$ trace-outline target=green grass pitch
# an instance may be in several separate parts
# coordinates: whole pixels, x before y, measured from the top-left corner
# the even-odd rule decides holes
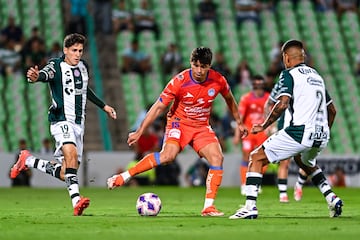
[[[279,203],[277,187],[264,187],[258,201],[259,217],[255,220],[231,220],[227,218],[243,203],[246,197],[240,196],[239,188],[220,188],[215,205],[225,213],[225,217],[201,217],[200,212],[203,206],[205,188],[147,187],[137,188],[118,188],[111,191],[104,188],[82,188],[81,193],[91,199],[90,207],[86,211],[83,217],[73,217],[70,200],[66,189],[8,188],[0,188],[0,239],[36,239],[58,240],[63,239],[85,239],[89,240],[106,239],[154,239],[158,240],[167,239],[215,239],[219,240],[232,239],[287,239],[314,239],[318,240],[343,239],[347,240],[360,238],[360,196],[358,188],[352,188],[334,189],[344,202],[343,215],[339,218],[329,218],[327,204],[316,187],[305,187],[303,201],[295,202],[292,197],[293,190],[289,189],[290,202],[286,204]],[[145,192],[156,192],[162,200],[162,210],[157,217],[142,217],[138,215],[135,207],[137,196]]]

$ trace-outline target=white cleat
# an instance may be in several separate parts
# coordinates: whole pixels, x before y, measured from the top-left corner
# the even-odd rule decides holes
[[[258,211],[256,207],[257,206],[254,206],[250,209],[249,210],[246,206],[242,206],[241,208],[236,211],[236,213],[230,216],[229,219],[256,219],[258,215]]]
[[[341,215],[342,211],[343,202],[342,201],[339,197],[335,196],[334,196],[332,200],[331,205],[330,203],[328,207],[329,209],[329,215],[331,218],[335,217],[339,217]]]

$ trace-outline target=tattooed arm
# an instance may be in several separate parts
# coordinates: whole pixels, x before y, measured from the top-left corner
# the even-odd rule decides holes
[[[257,124],[253,125],[251,132],[255,134],[259,132],[263,131],[278,119],[288,106],[290,101],[290,97],[286,95],[281,95],[278,100],[275,104],[270,113],[267,117],[265,121],[261,124]]]

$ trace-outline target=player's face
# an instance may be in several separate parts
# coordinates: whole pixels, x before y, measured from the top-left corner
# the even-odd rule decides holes
[[[83,44],[79,43],[76,43],[68,48],[64,47],[65,61],[66,63],[72,66],[74,66],[78,64],[83,54]]]
[[[210,64],[202,64],[199,60],[195,62],[191,62],[192,78],[197,81],[200,82],[205,81],[206,79],[207,74],[211,66]]]

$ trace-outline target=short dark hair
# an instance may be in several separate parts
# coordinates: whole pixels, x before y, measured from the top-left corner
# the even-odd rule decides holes
[[[77,33],[73,33],[68,35],[64,38],[63,46],[66,48],[68,48],[78,43],[82,44],[84,45],[86,40],[85,36],[82,35]]]
[[[194,49],[193,50],[191,54],[190,61],[193,62],[200,61],[201,64],[208,64],[210,65],[212,61],[212,52],[210,48],[206,47],[198,47]]]
[[[281,49],[282,52],[284,52],[288,49],[292,47],[296,47],[302,49],[303,49],[303,43],[301,41],[293,39],[286,41],[283,45]]]

